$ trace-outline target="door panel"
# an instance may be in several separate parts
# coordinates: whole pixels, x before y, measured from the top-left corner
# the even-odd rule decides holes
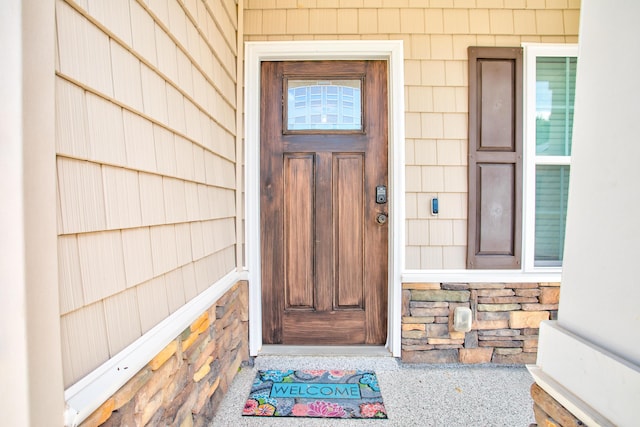
[[[284,247],[286,252],[284,273],[286,278],[286,308],[313,308],[313,262],[314,256],[313,231],[313,175],[314,156],[310,154],[297,155],[288,153],[284,158],[284,186],[290,190],[284,193]]]
[[[308,313],[291,311],[286,311],[284,315],[283,329],[285,339],[281,344],[339,345],[365,344],[366,335],[365,330],[366,317],[364,311],[314,312],[314,316],[309,316]],[[383,344],[381,343],[369,343],[373,344]]]
[[[360,154],[339,154],[334,156],[334,214],[334,233],[336,240],[334,255],[336,296],[335,309],[344,308],[355,308],[364,309],[364,271],[363,225],[364,221],[363,203],[364,193],[364,156]]]
[[[262,63],[261,122],[261,207],[263,338],[264,344],[384,344],[387,333],[387,293],[388,225],[376,222],[377,214],[388,212],[387,205],[375,203],[375,187],[388,184],[386,63],[382,61],[317,61],[313,62],[266,62]],[[358,80],[362,82],[362,96],[351,105],[362,103],[362,130],[337,130],[285,131],[282,118],[288,114],[284,109],[288,79],[297,80],[296,93],[304,92],[299,82],[307,80],[336,81]],[[309,93],[326,95],[330,107],[335,109],[341,98],[334,93],[341,90],[351,96],[356,92],[345,87],[334,90],[318,87],[311,88]]]

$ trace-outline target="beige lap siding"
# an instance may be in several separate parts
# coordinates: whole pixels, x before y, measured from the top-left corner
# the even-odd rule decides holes
[[[236,64],[238,9],[234,0],[148,2],[133,0],[98,2],[60,0],[56,1],[56,143],[57,167],[59,276],[62,348],[65,388],[70,386],[112,357],[237,267],[236,252],[237,191],[236,168]]]

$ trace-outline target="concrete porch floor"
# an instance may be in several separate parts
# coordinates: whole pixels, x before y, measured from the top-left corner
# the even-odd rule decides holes
[[[340,427],[359,426],[448,426],[495,426],[526,427],[535,422],[529,388],[534,381],[524,366],[466,365],[406,365],[390,357],[353,356],[349,357],[276,356],[258,356],[253,367],[243,367],[234,380],[210,425],[227,427],[254,426],[259,427],[282,426],[336,426]],[[282,418],[242,417],[242,410],[257,369],[369,369],[376,370],[389,420],[342,420]]]

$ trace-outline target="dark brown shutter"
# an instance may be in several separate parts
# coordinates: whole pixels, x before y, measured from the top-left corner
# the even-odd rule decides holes
[[[473,269],[519,269],[521,265],[522,221],[522,48],[500,47],[469,47],[469,210],[467,267]]]

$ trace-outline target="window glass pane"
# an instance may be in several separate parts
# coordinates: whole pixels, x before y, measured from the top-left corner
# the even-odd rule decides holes
[[[361,79],[351,80],[287,80],[287,130],[362,130],[361,85]]]
[[[571,156],[571,145],[574,107],[576,66],[577,58],[573,57],[538,57],[536,64],[536,155],[542,155]]]
[[[566,219],[569,178],[569,166],[561,166],[537,165],[536,170],[536,198],[535,221],[535,266],[558,266],[562,265]]]

